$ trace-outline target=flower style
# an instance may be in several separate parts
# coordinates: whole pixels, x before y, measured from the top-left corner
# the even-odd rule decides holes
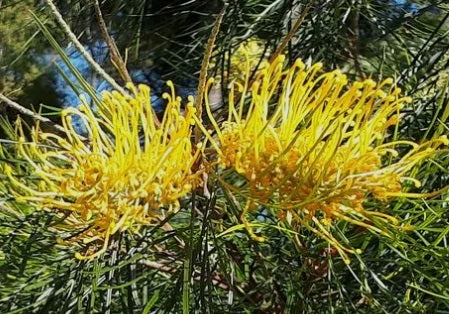
[[[216,138],[208,137],[217,151],[222,169],[233,169],[246,179],[245,195],[248,201],[241,217],[251,235],[258,240],[264,240],[253,233],[246,219],[246,212],[260,205],[273,208],[281,218],[290,222],[294,221],[316,233],[336,248],[345,261],[349,261],[346,252],[354,252],[337,241],[328,230],[334,220],[341,219],[379,233],[386,233],[371,223],[375,218],[389,224],[397,222],[394,218],[386,214],[365,209],[363,204],[369,195],[379,200],[401,195],[401,183],[407,179],[419,186],[418,180],[407,177],[406,173],[415,165],[433,153],[442,144],[449,144],[445,136],[419,145],[410,141],[391,140],[389,133],[399,123],[401,106],[410,102],[410,98],[400,96],[401,90],[393,85],[392,78],[377,84],[371,79],[349,85],[346,76],[337,70],[321,74],[322,64],[317,63],[307,68],[301,60],[296,60],[293,66],[284,70],[285,57],[281,55],[262,69],[252,85],[248,87],[249,67],[243,84],[237,82],[230,89],[228,118],[219,126],[208,109],[209,117],[217,134]],[[397,147],[411,146],[408,153],[399,159]],[[390,158],[394,161],[385,166],[384,158]]]
[[[62,120],[65,132],[64,136],[42,132],[38,125],[31,130],[31,141],[27,141],[19,119],[16,129],[18,135],[16,147],[19,158],[25,159],[30,166],[32,174],[38,178],[35,184],[19,179],[18,172],[5,165],[5,171],[13,188],[17,201],[35,204],[36,208],[56,211],[65,217],[62,229],[72,231],[76,228],[83,231],[69,241],[82,245],[93,243],[102,245],[101,249],[92,251],[92,246],[86,256],[76,252],[76,258],[85,259],[93,258],[106,251],[111,236],[129,229],[136,232],[142,226],[157,223],[164,215],[164,211],[176,211],[180,206],[178,201],[201,183],[201,171],[193,171],[192,167],[198,159],[201,144],[192,148],[191,133],[195,112],[192,100],[187,104],[184,115],[181,114],[181,99],[175,95],[172,83],[168,82],[172,93],[162,95],[169,102],[164,117],[159,127],[155,121],[150,101],[150,89],[142,84],[137,88],[129,84],[130,95],[124,95],[117,92],[104,92],[97,113],[84,101],[78,109],[71,108],[63,111]],[[76,132],[72,124],[72,116],[79,117],[87,130],[88,135],[86,140]]]

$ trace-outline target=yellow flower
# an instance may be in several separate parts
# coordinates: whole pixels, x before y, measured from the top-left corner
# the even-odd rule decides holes
[[[231,57],[225,59],[225,63],[229,62],[229,68],[224,74],[225,78],[229,81],[240,80],[244,80],[248,69],[249,68],[251,72],[257,69],[255,67],[264,67],[267,63],[264,58],[268,52],[265,48],[265,44],[260,39],[256,38],[251,38],[239,44],[236,50],[232,53]],[[216,67],[216,63],[211,63],[212,68]],[[217,79],[221,79],[218,76]]]
[[[84,100],[79,109],[70,108],[63,111],[62,120],[65,131],[64,136],[42,132],[38,125],[31,130],[31,141],[27,141],[19,119],[18,121],[16,150],[19,158],[25,159],[31,167],[31,174],[38,178],[35,184],[19,179],[15,170],[6,165],[5,171],[11,183],[17,200],[34,204],[36,208],[57,211],[62,216],[67,215],[60,228],[67,231],[82,230],[80,234],[69,240],[83,246],[89,243],[101,244],[101,249],[96,249],[94,244],[89,247],[90,251],[86,256],[76,252],[77,258],[86,259],[97,256],[106,250],[111,236],[129,229],[136,232],[141,226],[155,224],[168,211],[176,211],[180,206],[178,201],[201,183],[201,172],[191,170],[200,153],[199,147],[192,147],[191,132],[195,110],[191,100],[186,106],[184,115],[181,114],[181,99],[175,96],[172,83],[168,82],[172,92],[163,96],[168,102],[166,113],[159,127],[153,119],[153,112],[150,101],[150,92],[147,86],[141,85],[137,88],[130,84],[131,95],[123,95],[117,92],[104,93],[96,114]],[[88,134],[86,140],[73,129],[72,116],[76,116],[83,122]]]
[[[308,68],[298,59],[291,68],[284,69],[284,56],[278,56],[273,63],[262,68],[252,86],[248,86],[248,68],[245,82],[231,86],[229,98],[229,114],[227,120],[218,125],[208,108],[209,117],[218,136],[214,138],[208,136],[217,151],[222,169],[233,169],[246,179],[245,194],[248,201],[241,220],[249,226],[246,220],[246,212],[260,205],[273,208],[281,218],[305,226],[335,246],[347,262],[347,252],[354,252],[338,242],[328,230],[334,220],[341,219],[380,233],[386,233],[371,223],[374,218],[389,224],[397,222],[394,218],[383,213],[366,210],[363,204],[369,195],[382,201],[391,196],[401,195],[401,183],[407,179],[418,185],[417,180],[406,177],[406,173],[415,165],[436,151],[438,146],[449,143],[446,138],[435,139],[420,145],[410,141],[391,141],[390,132],[400,119],[400,110],[404,104],[410,102],[410,98],[400,96],[401,90],[393,85],[393,81],[389,78],[378,84],[370,79],[349,85],[346,76],[337,70],[321,74],[322,64],[317,63]],[[398,158],[397,147],[412,147],[402,158]],[[384,158],[390,158],[394,161],[385,166]],[[264,240],[255,235],[248,226],[250,234],[258,240]]]

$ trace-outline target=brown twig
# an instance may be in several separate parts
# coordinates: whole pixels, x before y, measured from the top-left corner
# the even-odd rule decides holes
[[[101,11],[99,1],[95,0],[94,3],[95,12],[99,23],[99,27],[103,38],[107,45],[110,52],[111,58],[112,63],[116,66],[120,74],[126,83],[132,82],[131,77],[126,67],[126,65],[121,56],[114,40],[110,35],[107,29],[107,27]]]
[[[116,90],[123,94],[126,94],[126,91],[110,76],[104,70],[92,57],[86,50],[82,44],[81,44],[64,19],[57,8],[54,4],[52,0],[45,0],[51,10],[53,15],[61,27],[66,35],[86,60],[98,74]],[[155,112],[153,110],[153,118],[155,123],[158,128],[161,124]]]
[[[357,74],[363,79],[365,79],[365,76],[361,68],[359,58],[359,43],[360,31],[359,26],[360,14],[358,6],[352,14],[350,21],[350,25],[349,29],[351,33],[350,35],[349,48],[349,53],[353,60],[355,69]]]
[[[219,13],[217,18],[214,23],[212,31],[207,43],[204,57],[203,58],[200,73],[198,88],[197,92],[196,107],[198,117],[201,122],[202,112],[202,106],[207,78],[207,73],[215,42],[219,32],[220,28],[227,6],[225,4]],[[201,131],[197,126],[195,129],[195,142],[199,142],[201,135]]]
[[[156,269],[162,271],[166,273],[173,274],[177,273],[180,269],[179,269],[175,267],[171,267],[164,264],[152,261],[142,260],[144,261],[141,261],[142,264],[151,268]],[[212,284],[222,289],[227,290],[231,290],[231,287],[222,279],[218,273],[212,273],[211,276]],[[197,281],[201,280],[200,274],[197,270],[194,273],[193,279]]]
[[[110,76],[106,73],[102,67],[98,64],[86,50],[82,44],[79,41],[77,37],[71,30],[69,26],[65,21],[61,14],[55,5],[52,0],[45,0],[50,8],[53,15],[58,23],[61,27],[63,31],[70,40],[86,60],[98,74],[108,82],[113,88],[122,93],[125,93],[124,89]]]
[[[309,11],[312,4],[312,2],[310,2],[305,8],[301,14],[298,18],[293,26],[289,31],[289,32],[284,38],[280,44],[272,55],[269,61],[271,64],[277,57],[277,56],[281,54],[287,46],[301,25]]]

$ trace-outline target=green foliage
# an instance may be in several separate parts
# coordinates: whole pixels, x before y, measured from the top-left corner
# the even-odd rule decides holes
[[[45,61],[45,54],[48,50],[48,46],[34,23],[30,11],[39,9],[35,2],[36,1],[26,0],[20,1],[10,1],[0,3],[0,92],[12,99],[17,100],[28,108],[34,107],[39,110],[39,105],[43,103],[52,104],[57,107],[61,104],[56,91],[54,78],[50,72],[47,61]],[[6,106],[0,105],[0,112],[14,120],[17,113],[6,110]]]
[[[343,222],[337,224],[337,236],[343,243],[362,249],[362,253],[352,257],[351,265],[346,265],[328,244],[309,231],[287,232],[277,216],[261,208],[254,212],[254,220],[261,221],[254,230],[269,240],[261,244],[252,240],[241,225],[239,199],[210,177],[210,199],[198,193],[182,201],[182,209],[156,226],[144,228],[137,234],[127,232],[116,236],[106,254],[94,261],[75,260],[73,250],[58,244],[58,239],[67,235],[56,232],[59,217],[15,202],[0,172],[0,313],[179,313],[184,312],[221,313],[447,313],[449,309],[449,250],[447,246],[449,227],[447,195],[430,199],[398,199],[388,204],[373,202],[366,205],[401,219],[403,226],[413,226],[412,230],[398,229],[389,238]],[[340,67],[353,77],[395,77],[404,90],[414,97],[414,103],[406,109],[398,136],[417,141],[447,132],[448,100],[447,74],[449,63],[448,6],[442,2],[422,1],[419,13],[392,16],[392,6],[385,1],[334,1],[313,1],[309,13],[287,48],[286,54],[292,60],[298,57],[323,62],[327,68]],[[214,20],[211,14],[219,11],[221,3],[217,1],[110,1],[101,2],[109,30],[115,35],[119,51],[124,55],[127,48],[129,69],[147,68],[156,70],[181,85],[196,82],[206,42]],[[3,6],[0,0],[0,92],[33,100],[39,90],[51,90],[46,82],[37,89],[39,79],[46,69],[34,58],[48,47],[31,21],[27,9],[39,9],[32,1],[20,1],[16,4]],[[309,1],[230,0],[216,45],[213,74],[222,73],[229,69],[229,56],[240,42],[254,36],[264,42],[269,50],[274,51]],[[101,38],[91,1],[72,0],[59,3],[63,14],[83,43],[90,44]],[[448,153],[436,157],[415,169],[412,175],[423,183],[422,192],[433,191],[448,185]],[[0,163],[23,168],[20,158],[9,153],[10,143],[1,139]],[[111,72],[115,69],[108,61],[103,66]],[[6,121],[2,119],[0,125],[7,127]],[[45,103],[55,106],[56,100]],[[61,47],[65,40],[59,35]]]

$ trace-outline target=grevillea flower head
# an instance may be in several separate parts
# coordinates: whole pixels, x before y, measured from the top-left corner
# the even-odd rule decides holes
[[[201,183],[201,172],[191,170],[198,158],[201,144],[196,147],[192,146],[191,131],[194,120],[195,110],[191,101],[186,105],[185,112],[181,114],[181,99],[175,96],[173,85],[169,82],[172,92],[163,96],[168,102],[164,117],[160,125],[155,122],[150,101],[150,92],[147,86],[141,85],[137,88],[129,84],[131,95],[124,95],[118,92],[104,92],[96,113],[85,101],[77,108],[65,109],[62,113],[62,121],[65,132],[64,136],[42,132],[38,125],[31,130],[31,140],[27,141],[19,119],[16,129],[18,137],[16,147],[18,157],[23,159],[31,166],[31,174],[38,179],[33,181],[19,179],[17,171],[6,165],[5,170],[17,201],[34,204],[37,208],[55,211],[66,217],[60,227],[67,231],[83,230],[77,236],[70,238],[69,242],[89,247],[90,253],[83,255],[76,253],[77,258],[83,259],[97,256],[106,250],[111,236],[129,229],[136,232],[141,226],[155,224],[162,218],[167,211],[176,211],[180,207],[179,200]],[[87,131],[86,139],[80,136],[74,128],[72,122],[74,115],[80,119]]]
[[[370,79],[349,84],[347,77],[338,70],[322,73],[322,63],[317,63],[308,67],[299,59],[289,68],[285,69],[285,57],[281,55],[262,69],[250,87],[248,81],[250,71],[247,67],[246,81],[232,85],[229,97],[229,114],[227,120],[218,125],[211,113],[209,117],[217,134],[216,138],[209,137],[216,149],[223,169],[233,169],[247,180],[244,193],[248,200],[241,219],[249,226],[245,213],[259,205],[273,208],[280,218],[306,227],[320,236],[336,248],[345,260],[349,261],[346,252],[354,252],[339,243],[332,235],[329,228],[335,220],[344,220],[379,233],[386,232],[371,223],[375,219],[383,221],[389,226],[397,220],[384,213],[364,209],[364,203],[369,196],[379,200],[401,195],[401,183],[405,180],[410,180],[419,186],[419,181],[406,177],[407,172],[418,163],[435,152],[438,146],[449,143],[446,138],[439,138],[419,145],[413,142],[392,140],[390,134],[400,119],[400,109],[412,99],[400,96],[401,90],[393,85],[393,79],[387,79],[378,84]],[[397,148],[409,146],[411,150],[399,158]],[[259,237],[248,227],[250,234],[259,241],[264,239]],[[383,159],[387,155],[394,161],[386,165]]]
[[[229,68],[223,74],[223,78],[225,81],[244,80],[246,75],[246,69],[248,68],[252,71],[256,70],[256,68],[265,66],[267,62],[264,57],[266,57],[269,53],[265,43],[256,37],[253,37],[241,43],[235,50],[230,57],[225,59],[225,63],[229,63]],[[215,68],[217,63],[213,62],[211,64],[211,68]],[[221,80],[221,77],[217,77],[216,80]]]

